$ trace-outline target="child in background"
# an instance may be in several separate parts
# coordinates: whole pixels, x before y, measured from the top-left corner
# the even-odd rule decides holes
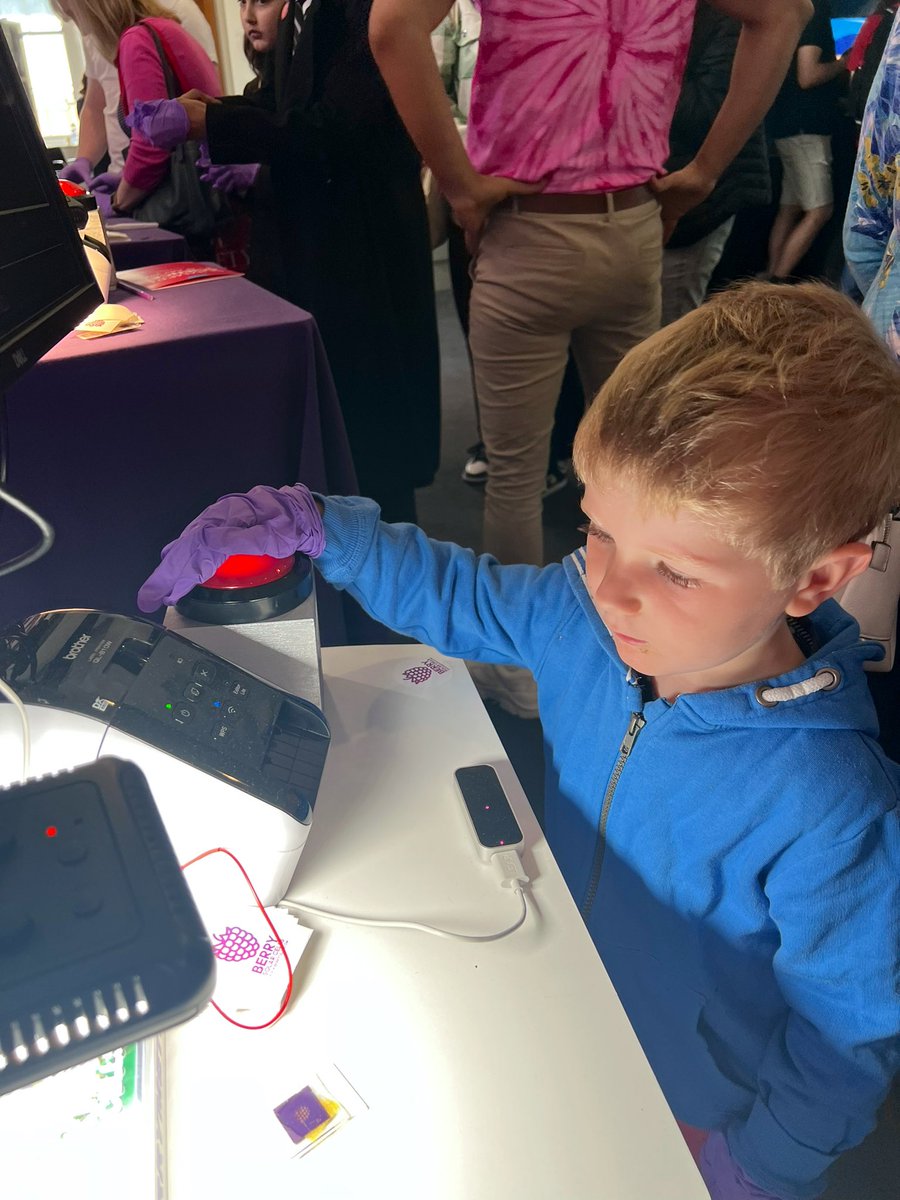
[[[279,0],[239,0],[241,23],[245,38],[244,45],[245,54],[259,82],[264,74],[268,61],[267,57],[274,48],[276,43],[282,6]],[[253,80],[249,86],[253,86]]]
[[[251,244],[255,263],[277,255],[277,247],[251,231],[252,214],[270,201],[271,186],[269,171],[258,163],[240,163],[224,165],[207,164],[200,178],[231,198],[232,219],[215,241],[215,254],[217,262],[246,274],[251,266]],[[254,72],[254,78],[245,86],[244,95],[251,96],[267,83],[271,83],[272,55],[276,42],[281,16],[282,0],[239,0],[241,25],[244,32],[244,53]]]
[[[864,318],[847,299],[821,286],[752,284],[715,298],[632,350],[602,389],[578,431],[573,462],[584,484],[585,546],[559,565],[515,567],[427,537],[413,525],[385,525],[371,500],[313,496],[301,485],[223,497],[171,544],[137,599],[144,612],[181,597],[232,553],[309,553],[328,582],[348,590],[378,620],[461,658],[526,665],[535,674],[547,747],[546,836],[655,1074],[696,1155],[713,1200],[800,1200],[820,1194],[829,1163],[870,1131],[898,1058],[897,949],[900,770],[883,755],[862,666],[880,651],[860,641],[858,625],[831,598],[871,560],[865,534],[900,497],[900,372]]]

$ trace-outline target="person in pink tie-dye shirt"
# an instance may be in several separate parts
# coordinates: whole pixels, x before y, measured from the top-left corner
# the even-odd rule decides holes
[[[720,174],[759,124],[776,94],[811,9],[810,0],[707,0],[743,25],[729,92],[695,160],[667,177],[668,133],[679,90],[698,0],[480,0],[482,27],[465,148],[457,133],[431,48],[429,33],[447,13],[452,0],[373,0],[369,28],[372,50],[398,111],[446,197],[474,255],[469,337],[483,438],[490,466],[485,495],[483,548],[503,562],[543,563],[542,497],[555,404],[571,346],[588,403],[629,349],[659,328],[662,240],[681,215],[708,195]],[[498,667],[479,670],[479,689],[520,716],[536,715],[534,682]]]

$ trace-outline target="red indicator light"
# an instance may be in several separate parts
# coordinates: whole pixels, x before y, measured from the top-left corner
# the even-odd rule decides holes
[[[294,556],[281,559],[266,555],[238,555],[231,555],[208,580],[204,580],[203,587],[223,590],[227,589],[255,587],[275,581],[290,571],[294,563]]]
[[[487,803],[484,807],[485,811],[489,811],[490,809],[490,805],[488,804]]]
[[[53,838],[57,836],[58,831],[56,826],[51,825],[45,828],[45,836],[49,838]]]

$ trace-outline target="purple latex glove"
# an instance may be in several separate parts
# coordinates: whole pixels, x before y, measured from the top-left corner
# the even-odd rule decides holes
[[[174,98],[152,101],[136,101],[132,110],[125,118],[125,123],[153,146],[170,150],[189,139],[190,121],[185,108]]]
[[[86,184],[93,174],[93,167],[89,159],[85,157],[78,157],[58,171],[58,178],[79,184]]]
[[[104,219],[108,219],[116,215],[112,210],[113,193],[98,192],[93,194],[97,205],[98,211]]]
[[[260,164],[228,164],[226,165],[210,165],[200,176],[202,180],[216,189],[225,193],[246,193],[254,184],[260,169]]]
[[[105,172],[98,175],[94,176],[87,181],[87,186],[90,191],[96,195],[101,193],[105,193],[111,196],[115,194],[117,188],[121,180],[121,172]]]
[[[751,1181],[732,1157],[724,1134],[718,1131],[711,1131],[700,1153],[699,1163],[701,1175],[710,1193],[711,1200],[781,1200],[775,1194],[763,1189]]]
[[[262,554],[283,558],[298,551],[316,559],[324,550],[325,538],[321,516],[311,493],[302,483],[277,489],[264,485],[255,487],[245,494],[228,494],[209,506],[189,524],[181,535],[163,549],[160,564],[139,590],[137,602],[141,612],[153,612],[163,604],[173,604],[198,584],[208,579],[228,557],[234,554]]]

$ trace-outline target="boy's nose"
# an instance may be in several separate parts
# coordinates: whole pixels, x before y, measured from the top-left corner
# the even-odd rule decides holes
[[[595,586],[594,595],[599,606],[605,611],[613,610],[625,614],[633,614],[639,611],[641,606],[640,599],[635,589],[630,583],[626,575],[610,561],[606,570]]]

